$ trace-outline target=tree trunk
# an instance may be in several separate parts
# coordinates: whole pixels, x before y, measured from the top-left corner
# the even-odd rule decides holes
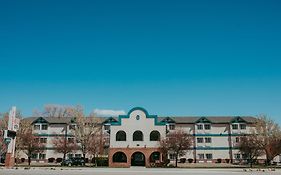
[[[64,151],[63,160],[67,159],[66,158],[66,153]]]
[[[175,167],[177,167],[178,161],[178,154],[176,154],[176,162]]]
[[[31,158],[32,157],[28,156],[28,166],[30,166],[31,162]]]
[[[85,158],[86,154],[84,153],[83,152],[83,157],[84,161],[83,166],[85,166],[85,164],[86,156]]]

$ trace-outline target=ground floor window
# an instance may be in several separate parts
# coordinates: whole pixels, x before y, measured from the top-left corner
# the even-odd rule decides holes
[[[241,154],[234,154],[234,158],[237,159],[241,159]]]
[[[113,156],[113,162],[126,163],[127,161],[127,155],[126,157],[125,153],[121,152],[116,152]]]
[[[32,154],[31,157],[33,159],[38,159],[38,154],[36,153],[37,154]]]
[[[209,160],[213,159],[213,155],[211,154],[206,154],[206,158]]]
[[[175,160],[176,158],[176,154],[169,154],[169,159],[171,160]]]
[[[39,157],[39,159],[46,159],[46,154],[41,154],[40,152]]]
[[[204,154],[198,154],[198,158],[200,159],[204,159]]]
[[[75,157],[81,158],[82,157],[81,154],[75,154]]]

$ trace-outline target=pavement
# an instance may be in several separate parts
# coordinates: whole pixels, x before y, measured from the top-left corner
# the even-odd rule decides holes
[[[243,169],[214,169],[195,169],[173,168],[146,168],[142,167],[120,168],[67,168],[62,168],[56,167],[58,168],[36,168],[26,169],[22,168],[16,169],[0,169],[0,175],[186,175],[190,174],[191,175],[229,175],[227,174],[234,175],[272,175],[281,175],[281,171],[280,169],[273,171],[267,170],[269,169],[264,169],[264,171],[257,171],[255,168],[251,171]]]

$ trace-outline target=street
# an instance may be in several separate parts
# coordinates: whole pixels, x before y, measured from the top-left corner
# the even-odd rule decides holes
[[[242,169],[180,169],[168,168],[170,169],[164,168],[145,168],[134,167],[130,168],[40,168],[22,169],[24,168],[16,169],[0,169],[0,175],[94,175],[150,175],[181,175],[185,174],[200,175],[228,175],[226,174],[238,175],[242,174],[249,175],[269,175],[280,174],[281,172],[280,170],[272,171],[265,170],[265,172],[255,170],[246,172]]]

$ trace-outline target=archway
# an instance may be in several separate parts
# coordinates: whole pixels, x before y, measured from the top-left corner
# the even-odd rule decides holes
[[[150,156],[149,161],[150,159],[150,163],[155,163],[160,162],[160,154],[161,156],[160,152],[156,151],[157,152],[153,152]]]
[[[131,159],[131,166],[145,166],[145,155],[143,153],[139,152],[136,152],[132,154]]]

